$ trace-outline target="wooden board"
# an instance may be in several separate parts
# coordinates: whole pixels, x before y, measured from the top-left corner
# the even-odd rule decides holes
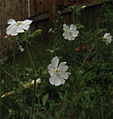
[[[51,20],[53,20],[55,15],[55,11],[60,10],[62,10],[60,11],[64,14],[70,12],[70,9],[66,8],[66,7],[76,4],[77,8],[81,7],[82,6],[91,7],[89,6],[94,6],[102,3],[101,2],[100,0],[89,0],[85,1],[77,0],[75,3],[74,0],[46,0],[49,2],[45,2],[45,0],[39,0],[37,1],[41,4],[38,4],[34,3],[38,0],[35,0],[35,2],[32,2],[31,5],[35,4],[34,5],[34,6],[35,7],[31,6],[31,19],[32,17],[35,22],[38,21],[36,22],[40,21],[38,22],[45,20],[49,18]],[[41,6],[43,6],[43,9],[42,9],[41,10]],[[42,10],[45,9],[47,10],[44,11]],[[33,9],[36,8],[36,10]]]

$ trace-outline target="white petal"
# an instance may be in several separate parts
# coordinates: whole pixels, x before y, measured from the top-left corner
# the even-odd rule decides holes
[[[72,36],[70,35],[69,34],[68,39],[69,41],[74,40]]]
[[[54,76],[53,76],[49,78],[49,81],[51,85],[54,85],[55,84],[55,80]]]
[[[63,36],[65,36],[65,32],[64,31]]]
[[[51,63],[50,65],[49,63],[48,67],[48,71],[51,76],[53,76],[54,75],[56,70]]]
[[[54,70],[48,70],[48,71],[51,77],[52,76],[56,73],[55,72]]]
[[[111,34],[109,33],[105,33],[103,38],[106,38],[104,39],[109,38],[107,37]]]
[[[18,34],[17,31],[17,26],[15,25],[10,25],[7,29],[6,34],[7,32],[7,36],[8,35],[16,36]]]
[[[58,73],[59,77],[66,79],[68,79],[68,72],[60,72]]]
[[[48,69],[53,69],[53,68],[52,64],[49,64],[48,67]]]
[[[64,39],[68,39],[68,35],[65,31],[63,34]]]
[[[28,20],[28,19],[22,22],[22,23],[26,25],[30,25],[32,22],[32,20]]]
[[[69,32],[69,28],[65,23],[63,26],[63,30],[66,32]]]
[[[70,26],[70,30],[76,30],[77,29],[76,25],[71,24]]]
[[[61,82],[61,84],[65,84],[65,80],[62,78],[60,78]]]
[[[79,31],[75,31],[77,32],[73,32],[72,35],[73,37],[77,37],[79,33]]]
[[[59,59],[56,55],[52,60],[51,63],[54,68],[57,69],[58,63],[59,63]]]
[[[65,66],[66,62],[61,62],[59,65],[58,69],[60,69],[62,71],[67,71],[68,67],[66,64]]]
[[[28,25],[23,25],[23,28],[26,30],[28,30],[30,26]]]
[[[60,77],[56,76],[55,82],[55,86],[58,86],[62,84]]]
[[[72,36],[70,34],[66,33],[65,33],[64,39],[72,40],[71,39]]]
[[[49,78],[50,85],[51,84],[57,86],[61,85],[61,81],[57,75],[53,75],[53,76]]]
[[[55,70],[53,69],[52,69],[48,70],[48,71],[51,77],[52,76],[55,74]]]
[[[17,22],[13,19],[9,19],[8,22],[8,24],[15,24]]]
[[[19,25],[17,28],[17,32],[19,33],[23,33],[24,32],[23,27],[23,25]]]
[[[63,27],[68,26],[65,24],[63,24]]]

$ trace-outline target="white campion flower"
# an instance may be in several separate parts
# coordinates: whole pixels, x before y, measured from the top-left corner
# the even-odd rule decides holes
[[[105,33],[103,37],[105,40],[104,41],[106,42],[106,46],[107,45],[113,41],[111,40],[113,40],[111,35],[109,34],[111,33]]]
[[[8,22],[9,26],[7,28],[6,34],[9,35],[13,36],[17,36],[19,32],[20,33],[22,33],[26,31],[24,30],[28,30],[30,26],[30,25],[32,22],[32,20],[28,20],[28,19],[24,21],[17,21],[17,22],[13,19],[9,19]]]
[[[79,33],[79,31],[77,29],[76,25],[72,24],[71,24],[69,28],[66,24],[63,24],[63,28],[64,32],[63,35],[64,39],[66,39],[70,41],[75,39],[75,37],[77,37]]]
[[[67,67],[66,62],[61,62],[59,65],[59,59],[56,55],[55,58],[54,56],[51,62],[52,63],[48,65],[48,71],[51,77],[49,79],[50,84],[57,86],[61,85],[65,83],[65,79],[69,79],[68,78],[69,73],[65,71],[69,70],[68,69],[68,65]]]

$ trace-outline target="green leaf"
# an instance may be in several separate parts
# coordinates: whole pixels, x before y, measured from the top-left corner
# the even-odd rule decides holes
[[[37,30],[31,34],[30,40],[31,39],[35,39],[39,36],[42,31],[43,30],[39,29]]]
[[[32,70],[34,69],[25,67],[25,69],[28,73],[32,73],[34,71]]]
[[[43,96],[43,97],[42,101],[44,108],[49,97],[49,94],[47,94]]]

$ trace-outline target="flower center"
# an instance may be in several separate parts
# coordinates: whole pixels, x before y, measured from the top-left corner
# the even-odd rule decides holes
[[[72,31],[69,31],[69,34],[72,35]]]
[[[23,23],[19,21],[17,22],[17,26],[21,25]]]
[[[62,71],[59,69],[56,70],[57,73]]]

